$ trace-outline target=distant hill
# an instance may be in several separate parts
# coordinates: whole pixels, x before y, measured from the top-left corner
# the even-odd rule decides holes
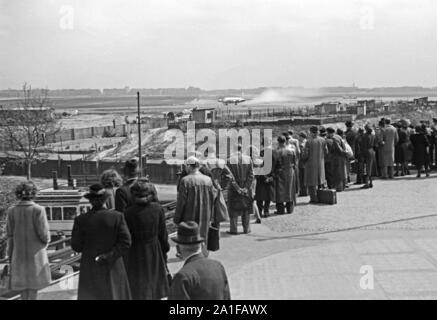
[[[391,87],[361,88],[357,87],[340,87],[305,88],[303,87],[264,87],[240,89],[232,89],[206,90],[195,87],[181,88],[130,88],[94,89],[58,89],[49,91],[49,95],[53,97],[111,97],[132,96],[139,92],[142,96],[171,97],[199,97],[204,96],[208,97],[229,96],[252,96],[259,95],[268,90],[273,90],[284,91],[290,90],[306,96],[354,95],[359,96],[418,96],[437,95],[437,87],[428,88],[417,86]],[[6,90],[0,90],[0,98],[16,98],[21,96],[21,90],[17,89],[8,89]],[[33,90],[38,93],[38,88]]]

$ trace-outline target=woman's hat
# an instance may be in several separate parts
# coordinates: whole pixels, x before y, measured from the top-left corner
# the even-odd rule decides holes
[[[104,187],[100,184],[94,184],[89,187],[89,192],[84,195],[84,198],[89,199],[93,199],[100,198],[104,199],[109,197],[109,194]]]
[[[194,221],[190,221],[186,222],[182,222],[178,225],[177,236],[171,238],[173,241],[179,244],[197,244],[203,242],[204,240],[200,235],[199,227],[197,223]]]
[[[131,187],[130,190],[132,194],[135,198],[144,198],[150,196],[156,197],[155,191],[156,190],[152,183],[150,183],[148,179],[144,178],[140,178],[142,179],[138,179]]]

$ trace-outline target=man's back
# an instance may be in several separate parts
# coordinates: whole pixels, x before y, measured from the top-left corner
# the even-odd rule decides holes
[[[218,261],[206,258],[201,254],[197,254],[187,260],[185,264],[179,272],[174,277],[169,297],[169,300],[230,300],[230,294],[229,285],[226,273],[222,264]]]
[[[181,180],[178,191],[177,202],[174,219],[174,223],[178,224],[183,221],[196,221],[200,227],[200,232],[203,237],[207,235],[211,215],[213,214],[214,201],[216,194],[216,190],[210,177],[197,172],[186,176]]]

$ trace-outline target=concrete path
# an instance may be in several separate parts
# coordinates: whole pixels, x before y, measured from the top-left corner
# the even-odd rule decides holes
[[[252,224],[252,234],[232,236],[225,233],[229,225],[222,225],[221,249],[211,254],[211,258],[221,261],[227,270],[233,299],[422,299],[437,299],[437,173],[428,178],[417,179],[412,176],[384,181],[376,180],[374,189],[361,190],[357,185],[338,195],[338,205],[308,205],[309,198],[299,198],[295,211],[292,215],[272,216],[263,220],[263,224]],[[67,293],[55,292],[42,292],[40,299],[75,298],[74,290]],[[183,265],[175,256],[175,249],[173,245],[169,255],[169,268],[174,273]]]

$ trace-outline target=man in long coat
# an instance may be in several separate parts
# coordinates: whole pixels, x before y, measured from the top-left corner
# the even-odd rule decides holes
[[[334,187],[338,193],[344,190],[344,182],[346,179],[346,171],[345,167],[346,159],[346,152],[345,145],[342,139],[339,135],[335,134],[335,130],[331,127],[327,129],[328,136],[327,138],[332,141],[332,143],[328,151],[330,156],[330,168],[331,166],[333,189]]]
[[[314,126],[310,128],[311,136],[308,140],[306,145],[305,150],[303,157],[305,161],[305,184],[308,188],[308,191],[310,195],[310,203],[318,203],[317,194],[317,188],[326,185],[325,172],[325,165],[324,161],[327,151],[325,138],[318,136],[318,128]]]
[[[253,201],[252,186],[254,178],[253,165],[252,159],[248,155],[243,154],[241,145],[239,145],[237,153],[231,156],[228,160],[228,166],[235,179],[236,185],[229,189],[229,198],[228,202],[230,221],[230,234],[237,234],[238,217],[241,216],[244,233],[250,233],[250,214],[253,210]]]
[[[296,202],[297,188],[296,180],[297,180],[296,174],[297,156],[294,148],[290,148],[285,145],[287,139],[283,136],[278,137],[277,162],[277,167],[275,168],[276,186],[276,202],[277,214],[284,214],[284,202],[287,212],[288,213],[292,213]]]
[[[358,133],[353,127],[353,122],[351,121],[346,121],[345,125],[346,125],[345,137],[347,142],[350,146],[351,147],[354,154],[355,155],[359,154],[358,153],[357,146],[357,141]],[[350,166],[348,165],[346,166],[347,170],[347,177],[348,181],[346,182],[350,183]],[[353,168],[355,172],[359,172],[357,168],[358,166],[357,162],[354,162],[353,167],[355,168]],[[359,181],[358,179],[362,177],[358,174],[357,175],[357,181]]]
[[[271,159],[267,159],[271,161],[271,167],[270,171],[265,175],[256,175],[256,185],[255,198],[258,209],[260,214],[264,217],[268,217],[270,213],[269,210],[271,202],[275,201],[276,196],[275,195],[276,190],[275,183],[275,168],[277,161],[277,154],[276,150],[272,146],[270,138],[264,138],[264,147],[261,151],[261,156],[264,157],[268,154],[271,154]]]
[[[211,222],[211,218],[214,212],[214,202],[217,195],[217,191],[214,186],[212,179],[208,176],[203,174],[199,171],[200,165],[200,160],[193,156],[187,159],[186,164],[187,175],[180,180],[178,191],[174,222],[179,225],[181,222],[194,221],[199,224],[200,234],[204,239],[208,239],[208,232]],[[203,252],[207,254],[205,247]]]
[[[74,251],[82,253],[80,268],[78,295],[78,300],[131,300],[131,295],[126,270],[122,257],[129,249],[131,245],[131,236],[125,221],[123,214],[114,210],[109,210],[105,208],[105,203],[109,194],[100,184],[90,185],[90,191],[84,197],[90,200],[93,207],[90,211],[75,218],[72,233],[71,246]]]
[[[399,140],[398,133],[395,127],[391,125],[389,119],[385,119],[385,126],[383,131],[382,140],[383,145],[381,149],[382,154],[381,162],[382,160],[382,178],[385,179],[389,178],[392,179],[393,177],[393,169],[395,157],[395,147]]]
[[[305,163],[303,157],[304,152],[307,142],[307,135],[304,131],[299,134],[299,141],[300,157],[298,163],[299,173],[298,171],[299,185],[299,196],[307,196],[308,194],[308,190],[306,185],[305,184]]]

